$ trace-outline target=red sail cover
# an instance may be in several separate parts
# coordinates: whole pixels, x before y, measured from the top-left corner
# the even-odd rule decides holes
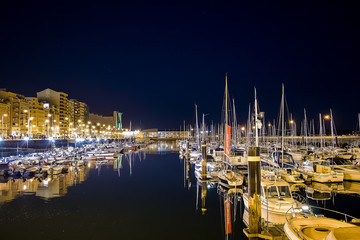
[[[231,234],[231,204],[229,198],[227,201],[226,199],[224,203],[225,209],[224,207],[225,213],[225,230],[226,234]]]
[[[224,148],[224,152],[226,156],[230,157],[230,147],[231,131],[231,127],[229,125],[225,124],[225,133]]]

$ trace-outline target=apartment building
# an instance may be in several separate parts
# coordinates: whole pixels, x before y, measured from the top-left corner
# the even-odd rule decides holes
[[[68,134],[69,128],[69,120],[68,109],[69,101],[67,98],[68,96],[69,95],[63,92],[58,92],[48,88],[42,91],[38,92],[37,93],[37,97],[39,101],[49,103],[49,108],[55,108],[58,113],[59,117],[59,118],[58,122],[54,124],[54,130],[56,134],[58,134],[63,135]],[[57,132],[56,126],[58,126],[58,130]]]

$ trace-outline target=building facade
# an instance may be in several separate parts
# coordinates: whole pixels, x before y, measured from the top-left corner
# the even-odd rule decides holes
[[[0,99],[0,112],[1,130],[0,132],[1,136],[7,135],[7,131],[9,124],[10,106],[11,106],[9,102],[3,99]]]
[[[30,117],[28,121],[29,127],[29,133],[33,136],[41,136],[46,134],[47,135],[49,134],[50,124],[49,126],[49,121],[45,121],[46,116],[43,104],[39,103],[38,98],[34,97],[26,97],[26,99],[28,103],[29,111],[29,115]]]
[[[1,117],[4,119],[4,124],[6,124],[6,135],[20,136],[21,135],[27,134],[28,129],[26,124],[28,116],[24,111],[29,109],[25,96],[16,93],[10,92],[5,89],[0,89],[0,98],[4,104],[8,104],[8,109],[9,107],[8,113],[4,113]],[[4,114],[7,114],[6,118]]]
[[[70,99],[72,100],[69,100],[68,110],[69,114],[69,118],[70,122],[72,122],[75,128],[81,127],[83,124],[87,124],[89,121],[89,109],[86,103],[82,102],[79,101],[75,99]]]
[[[49,103],[49,108],[55,108],[58,113],[59,119],[57,122],[55,119],[54,130],[55,134],[64,135],[69,134],[69,120],[68,109],[69,101],[67,98],[68,96],[69,95],[63,92],[58,92],[48,88],[49,89],[42,90],[44,91],[37,92],[37,97],[39,101]]]
[[[73,99],[68,100],[68,94],[63,92],[59,92],[48,88],[37,93],[37,97],[26,97],[20,94],[10,92],[5,89],[0,89],[0,136],[5,137],[9,136],[16,137],[24,137],[28,136],[32,138],[57,137],[77,138],[78,137],[93,137],[97,135],[101,135],[105,137],[112,136],[119,136],[122,125],[122,113],[114,111],[112,116],[103,116],[96,114],[90,114],[88,105],[86,103]]]

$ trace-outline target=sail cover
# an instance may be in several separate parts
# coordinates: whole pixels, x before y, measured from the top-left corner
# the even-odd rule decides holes
[[[224,148],[224,152],[227,157],[230,157],[230,147],[231,131],[231,127],[229,125],[225,124],[225,131]]]

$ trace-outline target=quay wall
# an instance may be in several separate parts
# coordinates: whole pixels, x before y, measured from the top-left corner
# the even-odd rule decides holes
[[[3,148],[22,148],[43,149],[48,149],[52,147],[65,147],[70,146],[74,147],[75,145],[75,140],[73,139],[57,139],[53,141],[53,142],[46,139],[31,139],[27,141],[25,140],[15,139],[17,140],[1,140],[0,143],[0,149]],[[101,140],[100,142],[104,143],[106,140],[106,142],[119,141],[119,139],[109,139],[105,140]],[[83,141],[85,142],[76,143],[76,146],[81,146],[82,144],[89,143],[89,141]]]
[[[4,140],[0,141],[0,148],[28,148],[41,149],[45,149],[50,148],[55,145],[57,147],[68,146],[68,140],[62,139],[60,140],[56,140],[52,142],[48,140],[27,140],[29,141],[23,140]]]

